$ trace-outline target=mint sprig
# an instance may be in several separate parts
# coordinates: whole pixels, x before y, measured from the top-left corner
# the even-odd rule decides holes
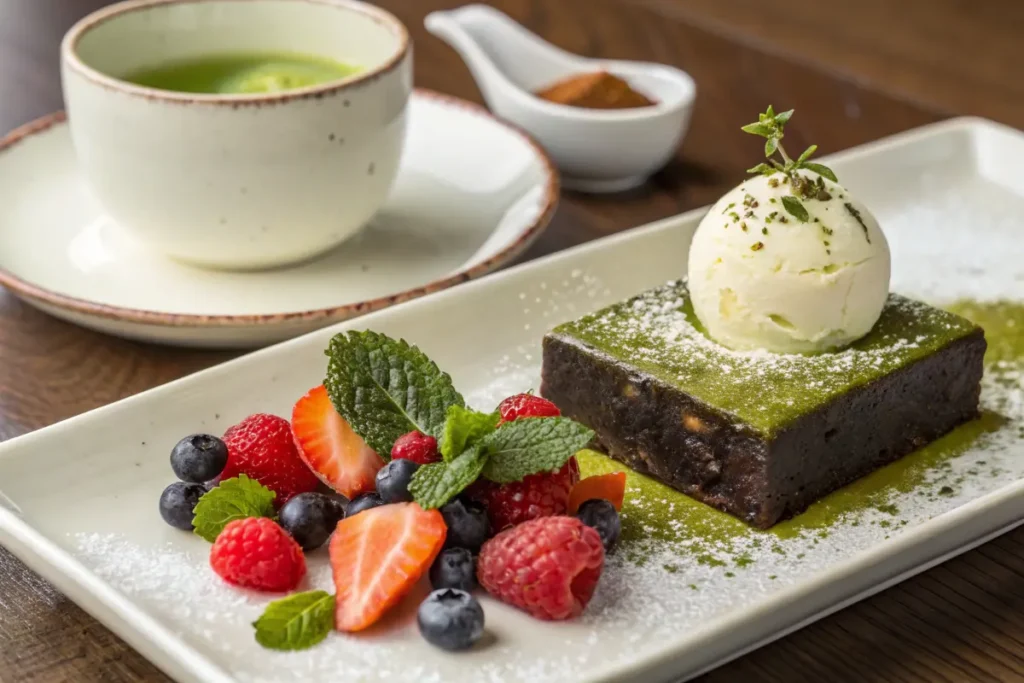
[[[824,177],[833,182],[839,181],[831,169],[821,164],[807,160],[817,151],[817,145],[812,145],[805,150],[794,160],[789,156],[781,142],[784,137],[784,127],[795,111],[790,110],[776,114],[770,104],[766,111],[760,114],[758,122],[745,125],[741,128],[744,132],[766,138],[765,147],[765,155],[769,163],[761,163],[749,169],[748,173],[770,176],[776,173],[781,173],[786,177],[792,191],[792,196],[783,197],[783,205],[787,212],[802,222],[808,221],[808,214],[800,199],[826,199],[831,198],[820,179]],[[811,171],[820,177],[815,181],[796,173],[800,170]],[[777,152],[781,157],[783,162],[770,158]]]
[[[418,469],[410,482],[409,489],[417,503],[425,509],[432,509],[441,507],[464,490],[479,478],[487,461],[487,453],[478,446],[473,446],[449,462],[439,462],[423,466]]]
[[[531,474],[559,469],[594,437],[592,430],[564,417],[524,418],[499,426],[500,415],[467,409],[463,397],[454,389],[451,378],[415,346],[373,331],[339,333],[332,338],[327,353],[329,360],[325,385],[334,407],[360,437],[379,454],[387,458],[397,438],[414,430],[437,437],[443,461],[419,467],[408,486],[414,500],[426,509],[440,508],[483,475],[498,483],[518,481]]]
[[[576,453],[593,439],[593,431],[565,417],[538,417],[519,419],[502,425],[479,439],[476,443],[452,460],[423,466],[413,476],[410,487],[414,500],[426,509],[440,507],[460,493],[482,475],[488,479],[497,483],[520,481],[528,475],[559,469]]]
[[[487,435],[494,431],[501,417],[497,412],[491,413],[483,413],[459,406],[454,405],[449,407],[444,428],[440,440],[440,451],[444,461],[449,462],[466,449]]]
[[[581,424],[565,417],[522,418],[503,425],[481,441],[480,447],[486,451],[488,456],[483,472],[485,477],[497,483],[506,483],[518,481],[531,474],[559,469],[577,452],[587,446],[594,437],[594,432]]]
[[[264,612],[253,624],[256,641],[265,648],[287,651],[307,649],[324,640],[334,627],[335,597],[323,591],[316,590],[294,594],[282,599],[270,603]]]
[[[415,430],[438,437],[444,428],[448,409],[452,406],[465,407],[464,399],[454,388],[450,376],[442,371],[422,351],[402,340],[396,340],[372,331],[356,332],[337,333],[331,341],[327,353],[329,361],[325,385],[335,408],[372,449],[387,461],[394,443],[403,434]]]
[[[232,521],[252,517],[275,517],[274,503],[276,493],[245,475],[241,474],[237,477],[221,481],[219,485],[202,496],[194,509],[194,533],[212,543],[226,526]]]

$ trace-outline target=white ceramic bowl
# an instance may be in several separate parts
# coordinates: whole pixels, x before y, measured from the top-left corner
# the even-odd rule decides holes
[[[384,203],[398,169],[404,137],[406,107],[412,84],[411,46],[405,26],[387,12],[354,0],[132,0],[102,9],[79,22],[67,33],[62,46],[62,77],[73,142],[82,169],[96,195],[117,224],[148,245],[178,260],[218,268],[262,268],[300,261],[331,249],[361,228]],[[244,95],[189,94],[142,87],[121,80],[137,70],[204,56],[249,52],[311,54],[362,67],[349,78],[276,94]]]
[[[425,21],[426,28],[452,46],[466,62],[488,104],[495,113],[527,130],[543,145],[563,173],[563,187],[592,192],[622,191],[641,184],[673,157],[688,126],[696,93],[695,83],[687,73],[665,65],[634,61],[589,59],[574,55],[546,42],[499,11],[483,5],[469,5],[458,9],[430,14]],[[536,97],[533,93],[565,77],[604,70],[620,77],[656,101],[656,106],[619,110],[598,110],[560,105]]]

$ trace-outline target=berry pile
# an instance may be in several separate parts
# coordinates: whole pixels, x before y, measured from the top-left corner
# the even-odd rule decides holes
[[[484,634],[484,610],[472,593],[482,588],[494,597],[544,620],[571,619],[585,610],[621,531],[618,513],[624,498],[625,474],[617,473],[582,479],[574,454],[593,437],[589,430],[562,417],[554,403],[528,393],[509,397],[491,415],[467,409],[444,375],[414,348],[379,336],[369,336],[375,353],[392,348],[405,371],[426,373],[425,385],[448,403],[443,424],[430,412],[413,424],[411,409],[381,416],[390,399],[349,404],[331,385],[344,380],[331,374],[357,371],[331,364],[326,385],[314,388],[295,403],[290,420],[264,413],[252,415],[226,430],[222,437],[193,433],[171,449],[171,467],[178,479],[160,494],[159,513],[170,526],[191,531],[211,542],[210,566],[224,581],[240,587],[271,592],[293,592],[306,574],[306,554],[327,545],[336,592],[306,591],[273,602],[254,626],[258,643],[278,649],[302,649],[322,640],[331,629],[359,633],[376,623],[426,576],[434,590],[419,606],[417,623],[425,641],[451,652],[472,647]],[[299,630],[285,627],[295,614],[304,614]],[[425,426],[408,431],[394,428],[400,424]]]

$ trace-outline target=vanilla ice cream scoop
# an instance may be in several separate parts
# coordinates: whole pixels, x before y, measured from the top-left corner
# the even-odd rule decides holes
[[[878,320],[887,299],[890,277],[890,254],[888,244],[874,216],[842,186],[808,170],[794,171],[793,176],[801,186],[795,194],[791,178],[782,173],[752,176],[721,198],[702,220],[694,236],[689,255],[689,288],[696,316],[713,340],[735,350],[762,349],[779,353],[820,352],[844,346],[867,334]]]

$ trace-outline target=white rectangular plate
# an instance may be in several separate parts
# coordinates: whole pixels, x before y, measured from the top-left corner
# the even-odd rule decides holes
[[[295,399],[324,377],[326,342],[340,328],[370,328],[417,343],[448,372],[474,407],[490,408],[504,395],[537,386],[541,335],[554,325],[683,274],[689,238],[703,211],[695,211],[521,266],[455,289],[293,340],[0,445],[0,542],[172,676],[182,681],[518,681],[541,682],[669,681],[694,675],[1012,527],[1024,518],[1024,399],[1020,386],[985,387],[984,400],[1012,419],[1010,424],[961,456],[919,468],[917,489],[890,492],[862,511],[783,537],[743,529],[706,508],[708,535],[681,526],[674,541],[643,546],[644,541],[627,541],[609,561],[597,593],[584,617],[570,623],[542,623],[494,601],[485,600],[490,645],[458,656],[435,651],[421,640],[406,616],[359,638],[335,635],[313,650],[285,655],[258,648],[249,625],[269,598],[232,589],[221,583],[207,566],[208,543],[163,525],[156,510],[159,492],[172,478],[166,457],[173,442],[190,431],[218,432],[254,411],[288,414]],[[984,121],[961,118],[836,155],[830,162],[842,181],[874,210],[890,240],[894,257],[894,290],[941,304],[959,298],[1024,300],[1024,180],[1015,170],[1024,154],[1024,135]],[[311,555],[309,585],[331,589],[326,556],[321,550]],[[644,505],[695,510],[667,493],[649,491],[637,500]],[[957,484],[933,496],[939,483]]]

